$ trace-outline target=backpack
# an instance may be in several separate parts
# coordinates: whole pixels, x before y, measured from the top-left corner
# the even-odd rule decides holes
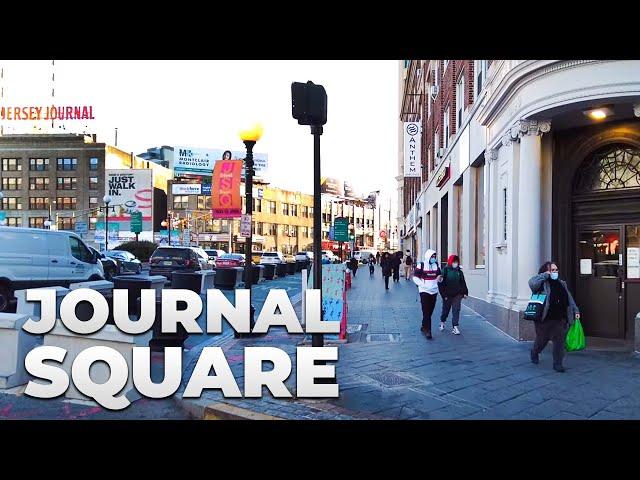
[[[407,256],[405,262],[406,265],[412,265],[413,261],[412,263],[412,257],[408,255]]]
[[[524,319],[529,321],[538,322],[542,320],[542,316],[544,309],[544,304],[546,299],[546,295],[542,293],[532,294],[530,301],[527,306],[524,312]]]

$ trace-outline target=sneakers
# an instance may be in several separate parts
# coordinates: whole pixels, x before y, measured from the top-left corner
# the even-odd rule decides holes
[[[427,331],[426,333],[426,337],[428,340],[432,340],[433,338],[431,332],[432,331]]]
[[[565,372],[565,368],[561,365],[554,365],[553,368],[556,372],[563,373]]]
[[[445,327],[445,322],[440,322],[439,330],[442,331],[444,331]]]
[[[532,363],[534,364],[538,364],[539,362],[539,357],[536,353],[534,356],[533,349],[530,353],[530,358]]]
[[[454,326],[452,330],[452,333],[455,335],[460,335],[461,332],[460,331],[457,326]]]

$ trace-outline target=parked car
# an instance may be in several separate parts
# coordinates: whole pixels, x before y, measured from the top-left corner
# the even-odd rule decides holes
[[[205,254],[206,252],[209,258],[209,262],[215,269],[215,262],[218,257],[223,255],[226,253],[224,250],[214,249],[205,249]]]
[[[134,255],[127,251],[121,250],[104,251],[104,255],[109,258],[114,259],[117,263],[117,273],[118,275],[129,272],[137,274],[140,274],[142,270],[142,263]]]
[[[0,227],[0,288],[0,311],[7,311],[14,302],[14,290],[50,286],[60,286],[67,287],[72,283],[104,279],[104,269],[96,254],[74,232],[30,228],[8,227]]]
[[[154,252],[150,258],[150,275],[162,275],[171,281],[172,271],[191,272],[212,269],[208,255],[200,248],[194,247],[160,246]]]
[[[252,263],[256,265],[260,263],[261,257],[263,253],[262,251],[256,251],[252,252]]]
[[[329,250],[323,250],[322,253],[323,259],[323,263],[335,263],[339,261],[339,257],[334,254],[333,251]]]
[[[112,258],[107,257],[102,253],[92,247],[88,247],[98,258],[102,264],[104,272],[104,276],[105,280],[111,281],[114,276],[118,275],[118,265],[116,260]]]
[[[303,262],[312,261],[313,257],[313,252],[297,252],[295,256],[295,261],[299,262]]]
[[[286,263],[295,263],[295,256],[293,255],[288,254],[284,254],[284,256]]]
[[[286,263],[286,260],[284,256],[281,252],[263,252],[259,263],[264,265],[265,264],[276,264]]]
[[[220,269],[222,268],[245,267],[245,255],[237,253],[229,253],[221,256],[216,260],[216,268]]]

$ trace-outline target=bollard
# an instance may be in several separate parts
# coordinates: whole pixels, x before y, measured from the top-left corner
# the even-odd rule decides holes
[[[22,329],[23,325],[31,316],[24,314],[0,313],[0,389],[5,389],[26,384],[29,380],[29,376],[24,366],[25,358],[29,351],[38,346],[41,342],[41,336],[34,335],[30,334]]]

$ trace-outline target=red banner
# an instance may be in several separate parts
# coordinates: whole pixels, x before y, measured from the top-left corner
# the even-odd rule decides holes
[[[212,215],[214,219],[221,219],[240,218],[242,214],[242,205],[240,193],[241,174],[243,162],[242,160],[218,160],[215,164],[213,172],[212,191]]]

